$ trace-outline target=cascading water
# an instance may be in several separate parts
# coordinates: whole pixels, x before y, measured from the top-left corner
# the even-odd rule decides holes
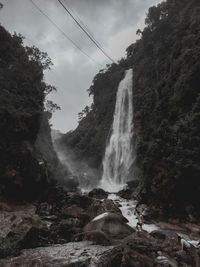
[[[132,93],[132,85],[133,73],[132,68],[126,71],[124,79],[120,82],[116,98],[116,103],[115,108],[114,117],[110,139],[106,148],[105,154],[103,162],[103,174],[100,186],[104,189],[111,192],[116,192],[123,188],[126,183],[129,174],[130,168],[133,163],[132,139],[133,135],[133,116]]]

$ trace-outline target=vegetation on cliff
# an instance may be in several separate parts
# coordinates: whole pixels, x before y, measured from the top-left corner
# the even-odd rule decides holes
[[[49,182],[49,178],[53,176],[51,171],[48,167],[47,160],[49,159],[43,155],[39,146],[37,148],[35,144],[42,131],[41,127],[49,124],[47,118],[44,125],[44,118],[47,114],[47,110],[54,111],[59,106],[47,100],[45,108],[44,104],[46,95],[56,88],[45,83],[44,78],[44,71],[50,69],[52,62],[46,53],[41,52],[35,47],[23,47],[23,38],[19,35],[14,34],[13,36],[0,26],[0,112],[0,183],[1,195],[11,198],[26,198],[30,199],[35,198],[42,194]],[[58,165],[51,141],[50,136],[50,128],[46,127],[46,134],[49,135],[49,148],[54,158],[54,163]]]
[[[82,118],[77,129],[63,137],[61,141],[68,146],[73,148],[78,155],[85,158],[93,166],[100,167],[105,149],[106,142],[112,122],[117,87],[124,74],[124,69],[133,68],[134,73],[133,86],[134,120],[134,130],[137,143],[137,162],[144,185],[144,189],[141,195],[143,201],[164,207],[166,211],[176,212],[178,208],[184,212],[186,207],[192,204],[192,208],[199,208],[200,180],[200,165],[199,110],[200,97],[199,93],[200,71],[200,2],[196,0],[168,0],[155,7],[150,8],[145,21],[146,25],[143,31],[139,30],[137,32],[141,37],[138,41],[127,48],[127,58],[120,61],[118,65],[113,64],[105,70],[98,73],[94,79],[93,84],[88,91],[94,98],[92,106],[81,113]]]
[[[138,137],[137,158],[137,162],[144,180],[145,189],[144,200],[150,203],[155,202],[159,205],[164,206],[165,210],[176,213],[178,210],[184,212],[186,207],[191,204],[197,211],[199,206],[200,180],[200,164],[199,113],[199,108],[200,62],[200,3],[196,0],[189,1],[169,0],[154,7],[150,8],[146,21],[146,27],[142,33],[142,38],[135,44],[128,48],[128,61],[132,64],[135,75],[133,85],[135,117],[134,119],[136,131]]]

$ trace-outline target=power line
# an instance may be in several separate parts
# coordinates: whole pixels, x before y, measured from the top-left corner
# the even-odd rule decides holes
[[[96,40],[95,41],[100,45],[98,46],[102,46],[95,38],[93,34],[89,29],[87,26],[82,20],[73,8],[71,6],[70,7],[68,3],[66,3],[66,0],[64,0],[65,4],[65,6],[67,6],[70,11],[75,14],[74,17],[76,16],[76,19],[79,20],[79,23],[82,24],[82,25],[85,29],[91,36],[92,37]]]
[[[106,57],[114,63],[116,63],[101,47],[98,43],[88,32],[78,21],[74,16],[66,7],[61,1],[62,0],[57,0],[62,6],[65,10],[73,19],[76,23],[84,32],[89,38],[102,52]]]
[[[50,23],[54,25],[54,27],[56,27],[59,32],[69,41],[80,51],[91,60],[95,63],[102,67],[105,67],[96,61],[85,52],[70,38],[56,23],[43,11],[41,9],[33,0],[30,0],[30,1],[35,7],[38,11],[48,19]]]

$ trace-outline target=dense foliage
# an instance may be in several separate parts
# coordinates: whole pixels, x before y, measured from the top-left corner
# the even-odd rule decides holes
[[[200,72],[200,2],[196,0],[189,1],[177,0],[169,0],[154,7],[150,8],[146,21],[146,27],[142,33],[142,38],[135,44],[128,48],[129,54],[128,60],[132,63],[135,75],[133,88],[134,96],[135,122],[138,139],[137,160],[145,185],[146,192],[143,196],[147,202],[155,202],[171,212],[176,212],[178,208],[183,211],[189,205],[198,208],[200,203],[199,201],[200,187],[200,153],[199,122]]]
[[[36,47],[23,47],[23,38],[15,34],[12,36],[0,25],[0,113],[0,186],[2,193],[1,195],[5,195],[10,198],[34,198],[43,191],[48,181],[49,176],[49,172],[46,161],[39,148],[37,150],[35,144],[39,132],[42,118],[45,110],[44,103],[46,95],[56,88],[49,85],[44,82],[44,70],[49,69],[52,63],[47,54],[39,51]],[[47,108],[54,109],[58,107],[52,103],[48,103]]]
[[[146,26],[143,31],[139,30],[137,32],[142,38],[127,48],[127,58],[120,61],[118,65],[113,64],[108,69],[97,74],[89,91],[94,97],[94,102],[92,106],[81,119],[78,128],[74,131],[67,134],[63,140],[68,146],[73,147],[78,155],[83,156],[95,165],[100,167],[106,142],[112,122],[117,87],[119,82],[123,78],[124,69],[132,67],[134,71],[133,89],[134,117],[134,124],[137,143],[137,162],[144,185],[142,196],[143,201],[164,207],[165,211],[176,212],[178,208],[184,212],[185,208],[190,205],[194,208],[198,208],[200,203],[199,197],[200,193],[200,139],[199,135],[200,127],[199,121],[200,117],[200,12],[200,2],[196,0],[168,0],[155,7],[151,7],[145,20]]]

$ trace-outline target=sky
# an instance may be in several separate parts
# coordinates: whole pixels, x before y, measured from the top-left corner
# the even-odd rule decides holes
[[[53,128],[59,130],[64,133],[76,128],[78,120],[78,113],[83,110],[86,105],[90,105],[92,100],[88,95],[87,89],[89,88],[95,75],[108,64],[112,63],[89,39],[67,13],[57,0],[33,0],[40,8],[44,12],[86,53],[92,58],[95,62],[90,59],[82,53],[68,40],[59,32],[57,28],[48,21],[34,6],[30,0],[0,0],[4,6],[0,13],[0,24],[13,34],[15,32],[22,34],[25,38],[24,43],[30,46],[34,45],[42,51],[47,52],[54,64],[51,71],[45,72],[45,81],[57,87],[57,92],[52,94],[49,98],[61,107],[61,111],[55,112],[51,121]],[[126,56],[125,49],[138,38],[136,32],[138,28],[142,29],[144,26],[144,20],[149,7],[160,2],[159,0],[61,0],[73,13],[80,20],[86,25],[90,32],[101,45],[108,55],[113,59],[117,61]]]

